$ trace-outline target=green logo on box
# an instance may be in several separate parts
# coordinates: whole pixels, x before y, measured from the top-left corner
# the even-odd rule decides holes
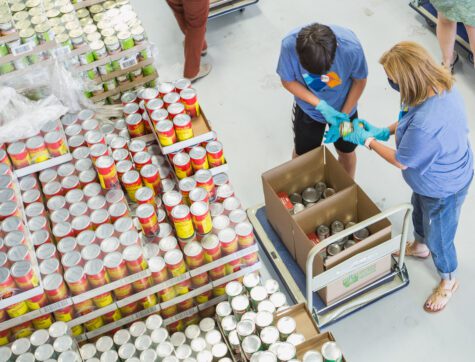
[[[351,274],[344,279],[343,280],[343,286],[346,288],[350,287],[350,286],[359,281],[374,273],[376,270],[376,264],[374,264],[370,266],[353,274]]]

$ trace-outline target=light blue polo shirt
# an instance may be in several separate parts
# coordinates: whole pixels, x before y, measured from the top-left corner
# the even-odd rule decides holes
[[[459,191],[469,183],[473,175],[473,155],[468,136],[469,131],[466,112],[462,97],[455,87],[450,91],[431,97],[421,104],[415,107],[410,107],[400,119],[396,132],[396,143],[397,147],[396,156],[397,161],[409,168],[402,171],[403,177],[416,194],[436,198],[445,198]]]
[[[329,25],[336,37],[337,43],[337,47],[334,61],[328,73],[324,75],[312,75],[301,66],[296,49],[296,42],[298,34],[303,27],[291,31],[282,41],[280,55],[277,68],[277,72],[283,81],[297,81],[306,86],[310,90],[320,99],[324,100],[335,109],[340,111],[344,104],[352,84],[352,79],[365,79],[368,75],[368,68],[362,47],[356,35],[350,30],[339,26]],[[311,105],[296,97],[295,101],[304,112],[313,119],[322,123],[326,123],[322,114]],[[356,107],[350,113],[350,117],[355,112]]]

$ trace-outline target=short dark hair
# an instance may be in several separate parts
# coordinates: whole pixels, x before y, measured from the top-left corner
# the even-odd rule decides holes
[[[333,62],[335,56],[337,44],[335,35],[332,30],[328,26],[317,23],[315,23],[301,29],[297,36],[296,49],[301,64],[308,72],[318,75],[322,75],[329,71]]]

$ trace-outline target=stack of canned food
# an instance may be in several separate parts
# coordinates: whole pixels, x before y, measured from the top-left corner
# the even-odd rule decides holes
[[[225,165],[225,161],[222,144],[218,141],[211,141],[207,142],[204,142],[200,145],[184,149],[184,150],[168,154],[168,156],[173,166],[178,179],[183,179],[198,174],[197,178],[202,178],[198,175],[205,175],[208,173],[202,171]]]
[[[2,21],[2,35],[18,32],[18,38],[0,46],[0,55],[4,56],[10,53],[16,56],[33,50],[37,45],[56,40],[54,47],[59,47],[62,52],[69,52],[71,49],[79,47],[82,43],[82,31],[73,6],[68,0],[21,0],[19,1],[9,1],[9,7],[6,3],[0,8]],[[0,74],[4,74],[27,67],[29,65],[47,59],[50,55],[49,51],[36,52],[27,56],[18,58],[12,62],[7,62],[2,64],[0,70]]]
[[[172,83],[166,82],[159,84],[157,88],[145,88],[141,92],[133,93],[134,92],[127,93],[122,96],[122,102],[124,106],[124,115],[127,126],[132,137],[139,137],[150,132],[149,119],[153,125],[161,146],[168,146],[178,142],[187,140],[193,138],[194,134],[192,126],[192,119],[200,115],[200,108],[198,102],[197,93],[191,86],[191,82],[187,79],[180,79]]]
[[[65,322],[56,322],[46,329],[41,329],[36,331],[27,338],[20,338],[16,340],[9,346],[0,347],[0,361],[47,361],[70,362],[77,362],[81,361],[77,344],[74,340],[68,333],[68,328]]]
[[[16,169],[20,169],[31,165],[41,163],[50,159],[64,155],[69,152],[64,132],[59,120],[54,120],[46,123],[41,129],[39,134],[30,138],[6,144],[0,144],[0,162]]]
[[[298,362],[297,356],[298,346],[306,341],[305,336],[300,332],[304,326],[297,326],[296,320],[289,316],[279,314],[288,308],[286,297],[279,289],[277,281],[270,279],[261,284],[259,273],[252,273],[244,276],[242,284],[235,280],[226,285],[226,293],[228,300],[217,305],[216,314],[222,330],[228,341],[232,352],[238,360],[255,362],[264,361],[287,361]],[[301,360],[308,362],[312,361],[341,361],[343,356],[334,342],[328,342],[323,345],[322,349],[323,359],[319,351],[307,351]]]
[[[346,249],[350,248],[357,243],[365,239],[370,236],[370,232],[368,228],[362,228],[351,235],[351,238],[347,236],[336,242],[329,245],[326,250],[326,254],[329,256],[335,255]],[[313,241],[316,244],[332,235],[336,234],[346,229],[355,225],[357,223],[350,221],[346,223],[346,224],[338,220],[336,220],[331,223],[330,227],[326,225],[319,225],[314,232],[307,235],[309,239]]]
[[[198,324],[191,324],[182,332],[176,332],[170,335],[168,331],[163,327],[162,318],[157,315],[151,315],[144,321],[136,321],[127,328],[116,331],[112,337],[106,335],[101,337],[94,343],[88,343],[81,346],[80,353],[83,360],[87,362],[98,361],[130,361],[134,360],[141,361],[184,361],[209,362],[213,361],[226,362],[231,362],[229,351],[213,319],[205,318]]]
[[[140,21],[128,0],[111,0],[85,8],[78,9],[77,14],[80,20],[84,41],[89,44],[90,51],[79,56],[79,63],[84,66],[110,57],[108,61],[99,66],[87,69],[83,74],[84,78],[95,79],[101,75],[103,79],[113,72],[124,70],[121,74],[114,78],[108,79],[104,82],[99,82],[85,93],[90,97],[115,89],[124,83],[152,75],[156,72],[152,62],[130,72],[125,71],[140,62],[152,57],[150,45],[147,41],[146,35]],[[116,94],[108,98],[111,103],[119,103],[121,94]],[[121,52],[125,52],[139,45],[144,45],[140,50],[132,53],[128,52],[120,57]]]
[[[336,193],[335,189],[328,187],[325,182],[317,182],[314,186],[305,188],[301,193],[291,193],[290,195],[284,192],[279,192],[278,195],[284,205],[292,214],[296,214],[300,212],[306,208],[310,207],[314,205],[318,202],[324,199],[328,198]]]

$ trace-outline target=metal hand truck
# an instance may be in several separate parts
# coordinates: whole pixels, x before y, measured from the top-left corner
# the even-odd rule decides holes
[[[409,203],[390,208],[370,218],[325,239],[313,247],[309,252],[306,263],[306,280],[307,306],[313,313],[318,326],[323,327],[335,320],[339,319],[372,302],[406,286],[410,282],[404,262],[405,250],[409,225],[413,208]],[[325,249],[329,245],[363,228],[367,227],[392,215],[405,210],[401,234],[368,250],[361,252],[313,278],[313,267],[315,256]],[[313,293],[325,287],[346,275],[350,274],[367,266],[386,256],[391,254],[399,248],[400,254],[399,259],[390,274],[382,277],[368,285],[355,291],[349,295],[320,309],[313,308]]]

